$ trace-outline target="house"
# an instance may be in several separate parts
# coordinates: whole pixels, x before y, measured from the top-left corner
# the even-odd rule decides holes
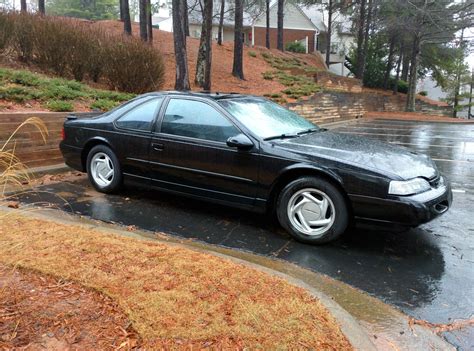
[[[307,7],[300,7],[295,2],[286,1],[284,11],[284,32],[283,36],[285,45],[291,42],[298,41],[302,43],[308,54],[317,51],[323,55],[326,51],[327,25],[325,21],[327,14],[323,3]],[[331,38],[331,58],[329,69],[336,74],[347,75],[348,71],[344,66],[345,57],[348,53],[355,40],[354,32],[352,26],[352,20],[347,16],[340,14],[334,23]],[[255,2],[244,9],[243,34],[244,44],[250,46],[266,46],[266,14],[264,2]],[[171,0],[159,0],[158,5],[159,11],[153,17],[153,24],[158,26],[162,30],[171,32],[173,28],[171,13]],[[200,6],[198,0],[188,0],[190,37],[200,38],[202,18]],[[224,21],[222,32],[223,41],[234,41],[234,1],[226,1]],[[270,5],[270,48],[277,48],[277,1],[273,0]],[[217,40],[219,27],[220,0],[214,0],[213,30],[213,38]]]

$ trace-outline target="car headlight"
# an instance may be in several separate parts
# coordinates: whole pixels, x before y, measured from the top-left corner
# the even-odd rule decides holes
[[[396,195],[411,195],[421,193],[430,190],[431,187],[428,181],[422,178],[416,178],[406,181],[391,181],[389,187],[389,194]]]

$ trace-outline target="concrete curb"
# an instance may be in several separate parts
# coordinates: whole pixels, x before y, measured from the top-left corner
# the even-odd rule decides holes
[[[40,219],[51,220],[64,224],[76,225],[101,231],[101,232],[124,236],[138,239],[158,242],[216,256],[260,271],[280,278],[295,286],[301,287],[307,291],[321,302],[338,322],[343,333],[355,349],[366,351],[376,350],[376,348],[365,331],[354,317],[324,293],[296,278],[284,273],[238,258],[213,250],[212,246],[204,245],[199,245],[199,247],[181,242],[164,240],[160,238],[152,237],[149,233],[138,230],[132,232],[90,219],[80,218],[80,220],[74,219],[72,215],[66,219],[63,212],[56,210],[41,211],[37,212],[28,212],[28,217]],[[0,207],[4,212],[15,213],[16,210],[1,206]]]

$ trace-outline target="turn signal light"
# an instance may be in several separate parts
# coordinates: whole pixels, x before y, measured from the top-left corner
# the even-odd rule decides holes
[[[61,129],[61,139],[64,141],[66,139],[66,135],[64,127]]]

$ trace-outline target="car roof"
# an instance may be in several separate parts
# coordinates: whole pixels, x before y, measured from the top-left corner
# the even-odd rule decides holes
[[[204,91],[200,92],[186,91],[160,91],[158,92],[153,92],[141,95],[139,97],[152,96],[158,96],[171,95],[176,96],[176,95],[185,97],[187,96],[204,98],[212,100],[218,100],[240,98],[262,98],[257,96],[237,93],[230,92],[232,93],[210,92]]]

